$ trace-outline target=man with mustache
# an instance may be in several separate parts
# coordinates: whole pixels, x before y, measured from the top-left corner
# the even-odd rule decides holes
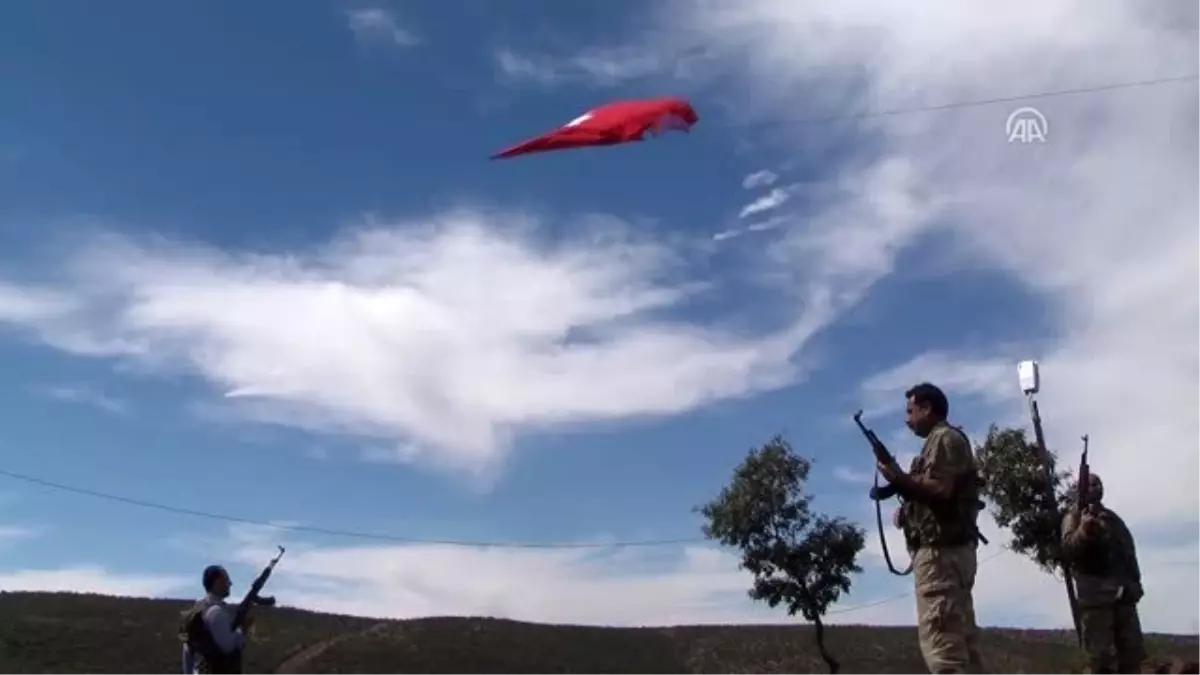
[[[886,499],[897,493],[905,500],[895,520],[904,531],[907,546],[912,557],[920,649],[930,673],[983,672],[983,667],[977,646],[978,629],[976,625],[973,598],[979,536],[976,519],[983,504],[979,501],[980,483],[973,451],[965,433],[948,423],[949,404],[946,395],[935,385],[923,382],[906,391],[906,426],[925,443],[907,473],[894,461],[878,464],[878,469],[889,485],[871,493],[873,499]]]

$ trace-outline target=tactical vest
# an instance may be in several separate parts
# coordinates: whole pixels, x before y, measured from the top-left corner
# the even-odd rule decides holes
[[[226,654],[221,651],[214,640],[203,618],[206,611],[211,607],[222,604],[206,596],[197,602],[188,610],[182,613],[179,635],[181,642],[189,647],[193,656],[197,673],[208,674],[241,673],[241,650],[237,650],[232,654]]]
[[[928,505],[911,499],[904,503],[904,533],[908,549],[913,550],[925,547],[948,547],[965,545],[978,541],[977,516],[984,506],[979,497],[982,482],[976,470],[958,477],[950,501],[936,505]],[[920,455],[913,460],[910,469],[910,475],[920,475],[925,471],[927,451],[935,440],[943,434],[951,433],[960,435],[969,449],[971,444],[963,431],[946,423],[946,429],[935,429],[926,439]]]

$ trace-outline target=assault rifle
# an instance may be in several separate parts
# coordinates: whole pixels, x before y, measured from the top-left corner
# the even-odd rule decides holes
[[[260,596],[261,592],[276,565],[285,553],[284,547],[278,545],[279,553],[271,559],[267,565],[254,581],[243,599],[238,606],[232,624],[232,628],[236,629],[244,625],[251,607],[256,606],[274,606],[276,599],[272,596]]]
[[[1083,446],[1083,450],[1081,456],[1077,492],[1077,504],[1081,515],[1088,506],[1089,495],[1088,494],[1090,479],[1090,466],[1088,462],[1088,451],[1089,435],[1082,436]]]
[[[879,486],[879,474],[877,469],[875,474],[871,498],[875,501],[877,526],[880,538],[881,548],[888,568],[891,573],[898,576],[905,576],[911,573],[913,569],[912,561],[905,570],[900,570],[895,567],[892,561],[885,534],[882,516],[882,501],[889,499],[897,494],[897,489],[892,485]],[[895,458],[877,436],[874,431],[866,427],[861,420],[863,411],[859,410],[853,416],[854,421],[870,444],[873,454],[879,464],[890,464],[895,462]]]
[[[860,430],[867,439],[871,446],[872,451],[877,461],[881,464],[888,464],[894,462],[895,458],[877,436],[874,431],[868,428],[862,423],[861,418],[863,414],[863,410],[858,410],[853,417],[856,424]]]

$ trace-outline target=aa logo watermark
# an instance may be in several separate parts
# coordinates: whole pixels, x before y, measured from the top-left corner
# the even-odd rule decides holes
[[[1048,135],[1048,123],[1046,117],[1034,107],[1021,107],[1011,112],[1006,121],[1006,132],[1009,144],[1018,141],[1024,144],[1033,143],[1045,143]]]

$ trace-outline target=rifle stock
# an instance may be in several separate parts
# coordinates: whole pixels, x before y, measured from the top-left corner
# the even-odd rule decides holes
[[[259,596],[262,590],[270,576],[274,568],[285,552],[284,547],[278,545],[279,553],[271,559],[267,565],[254,581],[243,600],[238,605],[232,625],[234,629],[244,626],[246,619],[251,608],[256,605],[271,606],[275,605],[275,598],[271,596]]]

